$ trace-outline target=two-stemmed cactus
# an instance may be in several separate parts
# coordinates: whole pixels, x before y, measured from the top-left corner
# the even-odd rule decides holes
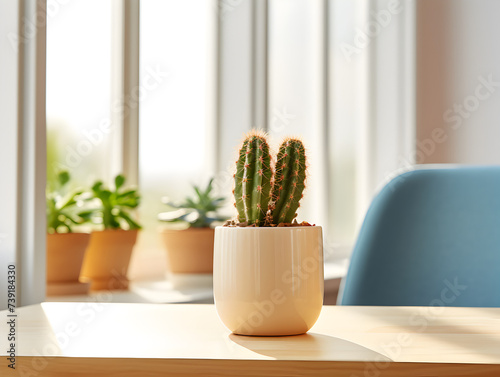
[[[296,212],[299,207],[305,185],[306,173],[306,158],[304,145],[301,140],[294,138],[286,138],[279,148],[275,164],[275,169],[273,169],[269,145],[265,134],[253,132],[246,137],[240,150],[234,177],[235,183],[234,194],[239,223],[256,226],[275,226],[292,222],[296,216]]]

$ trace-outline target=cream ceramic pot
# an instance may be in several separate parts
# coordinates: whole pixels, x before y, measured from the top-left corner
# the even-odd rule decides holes
[[[227,328],[236,334],[268,336],[292,335],[306,333],[315,323],[321,311],[324,291],[322,228],[317,226],[295,227],[217,227],[215,232],[214,249],[214,299],[218,315]]]

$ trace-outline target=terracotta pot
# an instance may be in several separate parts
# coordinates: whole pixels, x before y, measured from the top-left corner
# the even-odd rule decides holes
[[[217,227],[215,234],[214,261],[214,297],[216,309],[220,318],[227,328],[236,334],[246,335],[275,336],[292,335],[305,333],[314,325],[322,309],[324,287],[322,230],[319,226],[301,227],[293,227],[253,228]]]
[[[89,290],[89,284],[80,282],[79,278],[86,249],[90,239],[90,234],[86,233],[57,233],[53,234],[47,234],[46,245],[47,249],[46,270],[47,289],[46,293],[50,296],[59,295],[86,294]]]
[[[197,274],[211,274],[213,270],[214,229],[210,228],[189,228],[184,230],[164,229],[160,232],[167,252],[167,268],[170,273]]]
[[[101,290],[128,289],[128,282],[127,273],[133,248],[137,238],[137,230],[104,230],[92,232],[89,246],[86,252],[81,275],[82,279],[91,281],[91,290]]]

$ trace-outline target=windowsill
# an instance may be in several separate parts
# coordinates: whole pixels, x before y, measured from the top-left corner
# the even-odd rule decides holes
[[[149,279],[136,279],[130,282],[129,290],[123,291],[100,291],[92,292],[88,295],[58,296],[51,296],[46,298],[46,302],[98,302],[102,303],[106,302],[111,303],[213,303],[213,292],[211,283],[211,279],[206,276],[196,277],[190,276],[182,281],[176,276],[176,288],[165,278],[161,278],[153,280]],[[336,296],[336,290],[341,278],[344,277],[347,271],[347,260],[344,259],[336,261],[326,262],[324,267],[325,287],[325,291],[327,294],[331,293],[332,298],[324,303],[333,304]]]
[[[131,282],[128,290],[98,291],[91,292],[87,295],[59,296],[51,296],[46,299],[47,302],[98,302],[121,303],[213,303],[213,292],[211,286],[206,284],[196,287],[174,288],[170,282],[165,279],[163,280],[139,280]]]

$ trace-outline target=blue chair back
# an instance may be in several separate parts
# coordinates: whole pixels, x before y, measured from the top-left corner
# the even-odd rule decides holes
[[[354,249],[339,301],[343,305],[418,306],[500,307],[500,167],[465,167],[459,168],[415,170],[396,177],[375,197],[367,213]]]

